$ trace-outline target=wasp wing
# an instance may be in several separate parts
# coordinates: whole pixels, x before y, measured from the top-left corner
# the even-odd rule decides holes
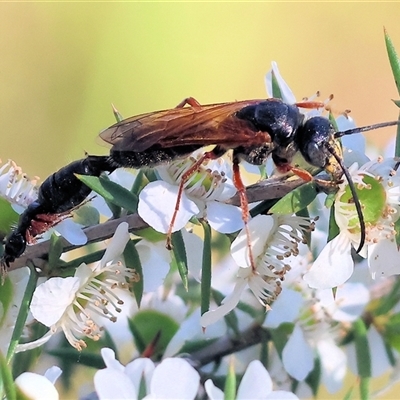
[[[159,111],[143,114],[126,119],[114,125],[100,133],[100,137],[105,141],[113,145],[113,150],[141,152],[155,146],[159,148],[166,148],[191,145],[205,146],[214,144],[225,145],[230,148],[242,145],[251,144],[257,131],[250,121],[236,118],[234,114],[245,106],[257,104],[266,100],[247,100],[230,103],[225,103],[206,105],[199,107],[185,107]],[[265,142],[265,133],[263,139]]]

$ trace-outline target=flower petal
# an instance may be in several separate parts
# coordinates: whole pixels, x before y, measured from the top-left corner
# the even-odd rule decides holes
[[[302,329],[297,325],[296,325],[291,335],[282,352],[282,361],[286,371],[294,378],[300,381],[304,380],[314,367],[314,362],[313,351],[311,347],[305,339]]]
[[[215,386],[211,379],[208,379],[205,383],[204,387],[208,396],[211,400],[223,400],[224,398],[224,393],[222,390]]]
[[[109,368],[108,368],[97,371],[94,377],[94,384],[96,392],[100,400],[137,399],[137,390],[129,378],[124,372]]]
[[[232,233],[238,231],[244,227],[242,216],[242,211],[239,207],[214,201],[207,203],[207,219],[211,227],[215,230],[221,233]]]
[[[213,310],[208,311],[201,316],[201,324],[204,328],[212,324],[221,319],[227,314],[235,308],[239,301],[243,291],[247,285],[247,280],[242,278],[237,278],[237,280],[233,291],[228,296],[224,298],[220,306]]]
[[[264,399],[268,394],[272,392],[272,381],[270,376],[268,372],[259,360],[253,360],[248,366],[244,375],[243,376],[239,386],[236,398],[238,399]]]
[[[125,247],[129,240],[130,236],[128,230],[128,223],[124,222],[118,225],[113,237],[109,243],[107,247],[106,251],[99,265],[101,269],[109,262],[114,260],[118,257],[120,257],[125,248]]]
[[[336,287],[347,281],[353,273],[354,265],[351,255],[351,242],[347,235],[343,232],[342,232],[327,244],[313,264],[309,271],[304,275],[304,279],[311,288],[326,289]]]
[[[57,323],[64,313],[67,308],[71,305],[75,298],[75,295],[79,289],[80,282],[78,278],[72,277],[63,278],[55,277],[46,281],[37,287],[33,295],[32,301],[30,309],[34,318],[43,324],[49,327]]]
[[[394,240],[380,240],[379,242],[368,247],[368,260],[372,278],[386,277],[388,276],[400,274],[399,256],[399,252],[396,244]]]
[[[263,326],[271,328],[277,328],[281,324],[286,322],[293,323],[300,313],[300,309],[303,307],[304,303],[303,297],[301,293],[297,291],[286,288],[284,288],[282,292],[277,299],[273,302],[272,309],[268,311],[264,322]]]
[[[164,360],[155,368],[151,384],[151,397],[162,399],[194,399],[196,396],[199,388],[200,376],[198,372],[185,360],[178,358],[169,358]],[[180,380],[176,380],[178,376]]]
[[[266,74],[265,81],[267,92],[270,97],[273,97],[272,88],[272,71],[273,71],[282,95],[282,100],[286,103],[290,104],[294,104],[296,101],[295,97],[292,91],[280,74],[277,63],[273,61],[272,63],[272,69]]]
[[[29,372],[25,372],[16,378],[15,383],[18,387],[26,396],[26,398],[33,400],[39,400],[44,399],[53,400],[51,399],[57,400],[59,399],[59,395],[54,385],[44,376],[35,373]]]
[[[163,233],[167,233],[174,213],[177,200],[178,191],[178,187],[162,181],[156,181],[148,184],[140,193],[139,197],[138,212],[142,219],[159,232]],[[179,206],[179,210],[173,228],[173,232],[177,231],[183,228],[192,216],[196,215],[200,211],[195,203],[187,197],[183,191]]]
[[[87,238],[85,234],[82,229],[82,226],[73,221],[71,218],[67,218],[56,225],[55,230],[65,238],[69,242],[74,245],[83,245],[87,243]]]
[[[345,352],[335,344],[333,340],[321,340],[316,343],[322,366],[322,380],[330,393],[334,393],[342,387],[347,368],[347,358]]]
[[[274,225],[274,221],[273,217],[265,215],[259,215],[249,221],[248,226],[250,234],[253,257],[255,258],[263,253],[265,244]],[[232,243],[231,248],[231,254],[238,266],[245,267],[250,267],[250,263],[248,257],[247,235],[245,230],[243,229]]]

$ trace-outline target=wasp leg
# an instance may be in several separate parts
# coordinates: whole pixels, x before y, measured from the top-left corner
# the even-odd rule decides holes
[[[184,99],[174,108],[182,108],[186,105],[190,105],[193,109],[198,110],[199,110],[203,107],[201,105],[195,98],[191,97],[188,97]]]
[[[179,185],[176,203],[173,215],[168,229],[166,246],[168,250],[172,249],[171,237],[176,219],[178,213],[183,191],[184,190],[184,186],[187,181],[192,175],[198,171],[203,162],[210,160],[216,159],[222,156],[226,151],[225,149],[219,146],[217,146],[210,151],[204,153],[187,171],[183,174]]]
[[[256,269],[254,259],[251,242],[251,237],[248,224],[250,217],[247,194],[246,193],[246,188],[241,178],[240,170],[239,165],[240,160],[238,156],[234,150],[233,159],[233,182],[238,192],[239,196],[242,213],[242,217],[246,234],[249,260],[253,273]]]

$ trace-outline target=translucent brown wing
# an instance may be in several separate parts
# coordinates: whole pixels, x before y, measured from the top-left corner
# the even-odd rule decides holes
[[[230,103],[205,105],[200,108],[189,107],[177,108],[143,114],[126,119],[112,126],[100,133],[100,137],[105,141],[113,145],[113,150],[141,152],[148,149],[155,145],[160,148],[165,148],[190,145],[206,146],[213,144],[225,145],[230,148],[245,144],[252,145],[256,132],[250,121],[242,120],[235,117],[235,113],[246,106],[259,103],[266,100],[246,100]]]

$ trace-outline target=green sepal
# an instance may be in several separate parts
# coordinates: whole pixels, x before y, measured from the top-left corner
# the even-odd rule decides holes
[[[276,203],[269,211],[269,213],[282,214],[291,214],[296,213],[302,210],[308,206],[317,196],[316,184],[313,180],[293,190],[287,194]]]
[[[86,175],[76,175],[82,182],[94,191],[103,197],[105,200],[110,202],[131,212],[137,212],[138,197],[126,189],[114,182],[102,176],[98,177]]]

